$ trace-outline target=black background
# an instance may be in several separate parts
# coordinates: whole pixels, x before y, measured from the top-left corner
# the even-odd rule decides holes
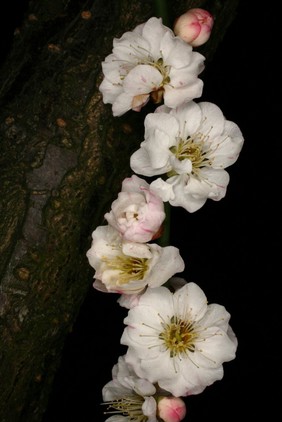
[[[209,200],[202,209],[191,215],[179,208],[172,209],[172,221],[171,244],[178,247],[186,265],[184,275],[187,280],[196,282],[205,292],[209,301],[224,305],[231,314],[231,325],[239,341],[236,360],[224,364],[224,379],[216,382],[201,394],[187,398],[187,421],[203,421],[207,418],[219,421],[249,419],[272,420],[278,412],[278,397],[281,374],[280,273],[281,252],[280,219],[281,214],[280,161],[280,144],[282,139],[280,98],[281,94],[281,29],[278,10],[267,6],[259,7],[257,1],[241,1],[237,17],[231,25],[213,60],[202,75],[204,86],[202,100],[214,102],[221,108],[227,119],[238,124],[244,135],[245,143],[237,162],[228,169],[230,176],[226,197],[219,202]],[[85,422],[106,420],[100,405],[102,386],[111,379],[111,370],[120,355],[127,350],[118,343],[123,330],[122,320],[126,315],[126,310],[117,304],[115,295],[104,295],[91,288],[87,296],[75,325],[66,342],[62,363],[56,379],[48,410],[44,422]],[[10,33],[21,18],[26,2],[21,2],[22,6],[9,14],[6,23],[10,23]],[[8,32],[5,28],[5,43],[1,37],[2,61],[9,48]]]

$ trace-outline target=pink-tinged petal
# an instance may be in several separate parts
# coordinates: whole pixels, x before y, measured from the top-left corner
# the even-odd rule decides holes
[[[150,98],[149,94],[142,94],[133,97],[132,106],[132,110],[138,112],[140,112],[142,108],[143,107],[147,104]]]
[[[140,188],[145,188],[149,189],[149,183],[144,180],[136,175],[135,176],[134,174],[130,177],[125,178],[122,182],[122,191],[125,192],[130,192],[134,193],[140,190]]]
[[[174,31],[176,35],[189,44],[194,47],[199,46],[207,42],[210,37],[211,31],[214,23],[214,19],[212,15],[207,11],[203,9],[199,8],[192,8],[182,15],[175,20],[174,27]]]
[[[161,231],[161,226],[165,218],[164,205],[162,200],[157,195],[150,191],[150,185],[144,180],[135,175],[130,178],[126,178],[122,184],[122,191],[118,193],[118,198],[112,202],[111,211],[105,214],[104,217],[110,225],[116,229],[121,235],[123,239],[132,242],[143,243],[152,240]]]
[[[172,396],[168,396],[160,399],[158,403],[158,413],[161,419],[165,422],[179,422],[185,418],[186,414],[186,407],[185,403],[181,398]]]

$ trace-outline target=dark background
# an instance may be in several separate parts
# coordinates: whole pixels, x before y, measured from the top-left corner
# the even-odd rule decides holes
[[[281,373],[281,358],[280,289],[281,277],[278,265],[281,261],[280,220],[281,212],[280,165],[281,121],[281,33],[278,10],[270,6],[259,7],[256,1],[241,1],[237,17],[230,27],[213,60],[203,73],[204,87],[202,100],[214,102],[221,108],[227,118],[238,124],[245,138],[244,146],[237,162],[228,169],[230,180],[226,197],[219,202],[208,200],[202,209],[191,215],[181,208],[172,208],[172,221],[171,244],[178,247],[186,265],[184,275],[187,280],[196,282],[204,290],[210,303],[215,302],[225,306],[231,314],[231,325],[237,336],[239,342],[236,360],[224,364],[224,379],[216,382],[201,394],[187,398],[187,421],[203,421],[209,419],[220,421],[248,419],[272,420],[278,412],[278,396]],[[117,296],[103,294],[91,288],[83,305],[77,321],[67,339],[60,369],[57,375],[48,410],[44,422],[78,422],[103,421],[101,391],[104,384],[110,380],[112,367],[126,350],[119,342],[123,329],[122,321],[127,312],[116,303]],[[1,27],[1,40],[2,62],[9,50],[14,29],[19,23],[28,1],[22,1],[2,15],[7,27]]]

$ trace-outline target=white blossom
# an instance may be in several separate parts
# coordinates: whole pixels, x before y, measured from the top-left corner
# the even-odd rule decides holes
[[[226,119],[219,107],[212,103],[206,102],[196,103],[192,101],[183,106],[172,110],[164,106],[159,107],[154,113],[149,113],[145,119],[145,138],[140,147],[131,157],[130,162],[131,168],[135,173],[151,177],[164,174],[166,178],[158,178],[150,184],[151,190],[157,193],[165,202],[169,201],[171,205],[184,207],[188,212],[194,212],[203,206],[208,198],[217,201],[225,196],[229,179],[229,175],[225,169],[236,161],[241,150],[244,140],[238,125]]]
[[[179,253],[179,249],[175,247],[171,246],[162,247],[157,244],[151,243],[139,243],[122,241],[121,237],[118,231],[109,225],[97,227],[92,234],[92,242],[91,247],[86,254],[90,264],[95,270],[94,279],[94,287],[99,290],[104,291],[129,294],[137,294],[143,291],[146,286],[157,287],[163,284],[173,275],[184,270],[184,262]]]
[[[207,304],[207,299],[203,291],[197,284],[190,282],[181,287],[174,293],[164,286],[154,289],[148,288],[140,298],[139,303],[128,311],[128,316],[123,320],[126,325],[121,338],[121,344],[129,346],[125,355],[126,362],[131,365],[138,376],[149,380],[177,397],[201,393],[206,387],[223,378],[223,363],[234,359],[237,347],[237,339],[229,323],[230,315],[223,306],[216,304]]]
[[[103,102],[112,104],[113,116],[119,116],[130,110],[139,111],[151,98],[156,104],[162,101],[169,107],[174,108],[181,104],[185,103],[202,95],[203,81],[197,77],[204,70],[204,56],[193,50],[192,46],[176,36],[171,29],[163,25],[161,18],[152,17],[145,23],[139,25],[132,31],[125,32],[120,38],[114,38],[112,53],[106,57],[102,64],[102,68],[104,77],[99,89],[103,96]]]

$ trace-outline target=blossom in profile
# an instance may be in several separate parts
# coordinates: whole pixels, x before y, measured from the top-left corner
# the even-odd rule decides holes
[[[118,358],[118,362],[114,366],[112,370],[112,380],[105,385],[102,390],[103,404],[107,406],[107,410],[105,414],[112,414],[112,416],[105,421],[120,422],[179,422],[185,417],[186,411],[186,407],[183,400],[172,396],[166,391],[153,384],[149,381],[138,377],[130,365],[127,364],[123,355]]]
[[[155,386],[146,379],[140,379],[126,363],[123,356],[119,356],[118,363],[112,368],[112,380],[105,385],[102,390],[102,395],[104,403],[108,407],[105,413],[113,414],[105,421],[120,422],[132,422],[136,421],[157,422],[158,420],[156,415],[157,409],[157,404],[155,398],[153,397],[156,392]]]
[[[211,33],[214,23],[214,19],[211,13],[204,9],[200,8],[192,8],[177,18],[174,24],[174,33],[186,42],[194,47],[198,47],[207,42],[210,37]]]
[[[160,196],[164,202],[169,201],[171,205],[184,207],[188,212],[195,212],[203,206],[208,198],[217,201],[223,198],[226,194],[227,186],[229,182],[229,175],[225,168],[231,165],[237,160],[244,141],[242,133],[237,124],[226,119],[218,106],[209,102],[197,102],[192,101],[173,110],[161,105],[154,113],[149,113],[145,119],[145,138],[138,150],[133,153],[130,159],[130,166],[135,173],[147,176],[165,175],[164,179],[159,177],[150,184],[150,189]]]
[[[161,198],[150,190],[150,185],[144,180],[135,175],[131,177],[123,180],[121,192],[118,194],[118,198],[112,202],[111,211],[105,214],[105,218],[109,224],[121,233],[124,240],[135,242],[147,242],[157,238],[161,235],[161,227],[165,217],[164,204]]]
[[[155,289],[148,288],[140,298],[138,304],[130,309],[124,321],[126,325],[121,338],[121,344],[128,346],[125,356],[126,362],[131,365],[138,376],[158,385],[165,390],[178,397],[201,393],[205,388],[223,377],[223,363],[234,359],[237,347],[237,339],[229,323],[230,315],[223,306],[216,304],[208,304],[207,299],[202,289],[195,283],[189,282],[173,293],[166,287],[162,286]]]
[[[120,38],[114,38],[112,53],[108,55],[102,63],[102,69],[104,77],[99,87],[103,97],[103,102],[112,104],[112,111],[114,116],[121,116],[129,110],[140,111],[150,99],[157,104],[162,102],[169,107],[174,108],[178,106],[201,96],[203,88],[203,81],[197,76],[204,70],[204,56],[193,50],[192,46],[176,36],[171,29],[162,24],[162,18],[151,17],[147,22],[139,25],[132,31],[125,32]]]
[[[90,264],[95,270],[94,276],[95,280],[93,286],[97,289],[106,292],[111,292],[123,294],[137,294],[141,292],[148,286],[155,288],[165,283],[173,275],[184,270],[185,265],[178,248],[171,246],[162,247],[154,243],[139,243],[122,241],[119,232],[110,225],[106,225],[97,227],[92,234],[92,244],[86,255]]]

